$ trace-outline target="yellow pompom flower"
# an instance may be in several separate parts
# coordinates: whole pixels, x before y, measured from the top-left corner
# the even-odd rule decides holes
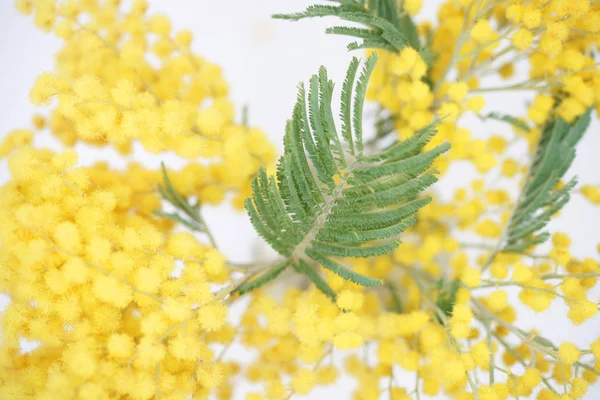
[[[343,332],[334,336],[333,343],[335,347],[341,350],[354,349],[359,348],[363,342],[363,338],[359,334],[352,332]]]
[[[466,107],[469,110],[473,112],[478,113],[482,110],[485,105],[485,98],[482,96],[472,96],[467,100]]]
[[[363,306],[364,302],[364,295],[359,292],[348,290],[343,290],[337,297],[336,301],[338,306],[342,309],[350,311],[356,311],[360,310]]]
[[[393,72],[399,75],[409,75],[413,79],[420,79],[426,74],[426,65],[419,53],[411,47],[404,47],[394,61],[391,66]]]
[[[512,276],[515,281],[521,283],[526,282],[534,278],[534,274],[531,268],[519,262],[514,265]]]
[[[578,325],[591,318],[595,316],[598,312],[598,308],[597,304],[591,301],[586,299],[587,300],[580,300],[573,302],[569,304],[570,308],[568,314],[567,313],[568,318],[572,320],[574,324]]]
[[[474,287],[478,286],[481,282],[481,272],[479,269],[473,268],[466,268],[462,274],[461,279],[468,287]]]
[[[166,16],[162,15],[155,15],[150,18],[149,24],[150,22],[150,31],[158,35],[164,36],[168,36],[171,31],[171,24],[169,20]]]
[[[542,20],[542,16],[540,10],[533,7],[526,7],[523,12],[522,20],[524,24],[528,29],[532,29],[538,27]]]
[[[417,14],[418,14],[421,9],[423,1],[421,0],[405,0],[403,4],[404,9],[409,15],[413,16]]]
[[[500,312],[508,306],[508,297],[505,291],[500,290],[490,294],[487,299],[487,303],[490,309],[494,312]]]
[[[533,41],[534,37],[533,33],[527,29],[521,28],[512,36],[512,43],[516,49],[520,50],[524,50],[530,47]]]
[[[478,224],[476,229],[476,233],[484,237],[489,238],[493,238],[498,237],[501,233],[501,229],[495,221],[487,219]]]
[[[448,90],[448,94],[450,98],[454,101],[458,102],[464,99],[468,91],[468,87],[466,83],[462,82],[457,82],[459,83],[455,83],[451,84]]]
[[[596,205],[600,204],[600,190],[597,186],[591,185],[583,185],[580,190],[584,197],[593,204]]]
[[[126,359],[132,356],[135,350],[135,344],[133,339],[130,335],[124,334],[114,333],[109,337],[107,345],[107,349],[110,356],[120,360]]]
[[[559,358],[560,356],[560,361],[568,365],[572,365],[577,362],[581,354],[579,349],[572,343],[564,343],[559,346],[558,352]]]
[[[480,20],[475,23],[470,33],[472,38],[476,41],[481,44],[491,41],[495,38],[496,34],[491,27],[487,20]]]
[[[224,271],[225,261],[225,257],[218,252],[214,249],[211,249],[205,254],[204,259],[204,266],[206,270],[210,275],[215,276],[219,275]]]
[[[297,371],[292,378],[291,386],[294,392],[301,395],[305,395],[311,392],[317,380],[316,375],[313,371],[304,368]]]
[[[520,380],[525,387],[530,388],[535,388],[540,384],[542,380],[542,376],[540,370],[536,368],[527,368],[522,376]]]
[[[523,6],[519,4],[513,4],[509,6],[507,6],[505,11],[505,15],[507,19],[514,23],[518,23],[522,21],[524,11]]]
[[[197,312],[198,316],[198,321],[205,330],[210,331],[215,331],[219,329],[224,325],[227,312],[227,308],[223,304],[216,302],[201,307]]]

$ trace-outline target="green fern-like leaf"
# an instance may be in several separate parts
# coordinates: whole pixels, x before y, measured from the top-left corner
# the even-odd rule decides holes
[[[407,46],[411,46],[417,50],[421,48],[421,44],[416,26],[408,14],[399,12],[396,0],[370,0],[366,1],[354,0],[330,0],[338,5],[324,4],[317,4],[309,6],[302,12],[289,14],[274,14],[273,18],[295,21],[308,18],[335,16],[343,21],[362,24],[367,28],[359,28],[352,26],[336,26],[326,29],[326,34],[336,34],[353,37],[359,40],[348,45],[349,50],[368,48],[375,49],[381,49],[396,52]]]
[[[450,317],[452,314],[456,300],[457,294],[460,287],[460,281],[456,279],[449,280],[449,279],[442,278],[438,280],[436,285],[437,293],[436,306],[445,316]],[[438,322],[443,322],[437,316]]]
[[[550,235],[546,232],[540,232],[549,222],[551,217],[559,211],[570,199],[570,190],[577,184],[577,179],[573,178],[561,187],[557,187],[558,183],[565,174],[575,158],[575,147],[583,135],[590,122],[591,110],[589,110],[570,125],[560,118],[547,125],[544,130],[519,199],[509,222],[502,251],[507,252],[522,252],[531,247],[546,241]]]
[[[399,295],[398,294],[397,289],[394,285],[389,282],[388,281],[387,286],[391,299],[391,310],[398,314],[401,314],[403,310],[402,301]]]
[[[241,295],[257,289],[263,286],[277,278],[288,266],[288,262],[285,261],[272,268],[268,269],[258,276],[254,277],[238,286],[233,293]]]
[[[491,112],[484,117],[484,119],[492,119],[500,121],[505,122],[521,130],[528,132],[531,131],[529,127],[526,123],[519,119],[510,115],[495,112]]]
[[[198,206],[191,205],[186,198],[177,191],[173,185],[169,177],[164,163],[161,163],[161,170],[163,177],[163,183],[158,185],[157,189],[163,199],[172,205],[177,211],[171,213],[160,210],[154,210],[153,213],[159,217],[169,219],[177,223],[179,223],[195,231],[206,232],[206,227],[199,213]]]
[[[430,168],[436,157],[449,149],[446,143],[427,151],[422,150],[435,133],[434,126],[425,127],[410,138],[374,155],[366,155],[364,151],[362,127],[363,106],[369,77],[376,63],[376,56],[367,59],[359,74],[360,62],[354,58],[350,64],[341,93],[341,133],[337,130],[331,105],[334,86],[323,67],[310,79],[308,94],[301,84],[292,118],[287,122],[284,140],[284,153],[278,163],[276,176],[268,176],[265,170],[261,169],[252,184],[253,196],[244,202],[251,221],[259,234],[299,272],[303,273],[322,291],[330,297],[336,296],[320,275],[319,266],[357,284],[370,287],[382,285],[383,281],[365,276],[346,267],[340,259],[352,257],[369,257],[390,252],[399,245],[398,235],[415,223],[415,213],[430,201],[430,197],[418,197],[422,192],[436,181],[436,171]]]
[[[161,169],[164,183],[157,185],[157,190],[163,199],[174,207],[175,212],[167,212],[160,210],[153,210],[153,214],[158,217],[167,219],[185,226],[193,231],[200,232],[207,236],[212,246],[216,248],[216,243],[203,218],[200,212],[200,204],[197,203],[193,205],[181,194],[175,189],[169,177],[164,163],[161,163]]]

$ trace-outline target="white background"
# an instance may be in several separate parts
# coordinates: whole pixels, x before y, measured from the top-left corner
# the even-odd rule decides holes
[[[225,1],[203,0],[155,0],[151,2],[151,11],[162,12],[171,17],[175,29],[190,28],[195,35],[193,50],[222,66],[230,83],[232,96],[239,110],[246,103],[249,107],[250,123],[263,128],[280,150],[285,120],[290,116],[294,101],[297,82],[308,79],[322,64],[327,67],[333,80],[340,83],[352,53],[345,52],[346,38],[323,35],[323,29],[334,21],[316,20],[294,23],[270,20],[272,13],[298,11],[314,1],[308,0],[233,0]],[[27,98],[30,87],[38,73],[53,69],[53,55],[61,45],[55,37],[34,28],[31,18],[21,16],[13,8],[13,0],[0,0],[0,137],[13,129],[31,127],[30,120],[35,110]],[[227,207],[218,207],[204,211],[221,249],[234,261],[247,261],[252,257],[259,242],[244,214],[234,212]],[[520,307],[518,324],[525,329],[535,327],[556,342],[569,340],[586,347],[600,335],[600,317],[575,328],[564,317],[566,309],[558,299],[549,311],[537,314]],[[573,255],[598,257],[595,246],[600,240],[600,214],[597,208],[590,207],[576,195],[551,226],[552,230],[568,231],[574,239],[572,250]],[[599,183],[600,160],[597,155],[600,145],[599,125],[596,120],[578,148],[578,157],[569,175],[577,174],[584,183]],[[488,98],[487,110],[523,116],[526,100],[531,98],[531,93],[504,93]],[[444,197],[453,195],[450,188],[468,184],[472,168],[463,166],[455,169],[438,188]],[[102,158],[118,168],[124,165],[114,152],[82,149],[81,164],[88,165]],[[308,398],[349,398],[349,391],[353,383],[345,380],[335,388],[317,390]],[[476,136],[485,137],[491,133],[506,131],[507,127],[500,124],[489,124],[484,127],[476,122],[469,120]],[[134,157],[151,167],[158,167],[161,157],[150,157],[137,149]],[[427,0],[420,18],[432,19],[440,2]],[[0,161],[0,184],[9,179],[5,161]],[[600,398],[600,386],[595,386],[588,393],[586,399]],[[57,143],[44,136],[36,143],[56,148]],[[169,159],[171,166],[182,166],[181,160]],[[402,383],[412,388],[412,378]],[[489,84],[499,84],[492,78]],[[596,290],[593,300],[599,300]],[[235,352],[229,354],[231,358],[237,357]]]

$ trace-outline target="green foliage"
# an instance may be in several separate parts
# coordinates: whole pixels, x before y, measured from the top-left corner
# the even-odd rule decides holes
[[[335,301],[336,295],[332,288],[328,285],[326,281],[320,276],[318,272],[301,259],[300,261],[293,266],[296,271],[303,274],[308,277],[311,282],[322,292]]]
[[[162,198],[173,206],[176,210],[176,212],[170,213],[159,210],[154,210],[153,213],[160,217],[169,219],[182,224],[194,231],[202,232],[206,232],[206,227],[199,213],[199,204],[192,206],[184,196],[177,192],[169,178],[165,165],[161,162],[161,168],[163,176],[163,185],[159,184],[157,188]]]
[[[181,216],[179,213],[175,212],[171,213],[160,210],[153,210],[153,214],[159,217],[169,219],[174,222],[182,224],[188,228],[193,231],[201,232],[205,232],[204,226],[197,222],[193,220],[189,220]]]
[[[529,126],[523,121],[512,116],[495,112],[488,113],[483,119],[491,119],[505,122],[519,129],[524,131],[529,132],[530,130]]]
[[[407,14],[399,12],[396,0],[331,0],[332,3],[337,3],[337,5],[326,5],[318,4],[309,6],[302,12],[290,14],[275,14],[274,18],[296,21],[307,18],[334,16],[346,22],[363,24],[366,28],[351,26],[334,26],[327,29],[325,33],[349,36],[359,40],[348,45],[349,50],[365,48],[380,49],[391,51],[398,51],[407,46],[411,46],[417,49],[421,48],[417,29],[413,21]]]
[[[163,199],[169,203],[175,208],[175,212],[167,212],[160,210],[153,210],[153,214],[159,217],[169,219],[177,223],[181,224],[194,231],[206,234],[212,246],[216,247],[215,241],[207,227],[205,222],[200,213],[200,202],[194,205],[190,204],[188,200],[175,189],[169,177],[164,163],[160,163],[163,177],[163,184],[158,184],[157,189]]]
[[[367,144],[375,144],[381,140],[386,138],[395,133],[395,125],[396,117],[383,108],[379,108],[375,121],[375,134],[373,138]]]
[[[250,292],[263,286],[277,278],[290,264],[286,261],[281,263],[274,267],[268,269],[261,274],[255,277],[248,281],[241,284],[237,287],[233,293],[237,293],[240,295]]]
[[[453,309],[456,302],[457,293],[460,286],[460,281],[456,279],[449,280],[442,278],[438,280],[436,285],[437,291],[436,307],[446,316],[451,317]]]
[[[244,105],[242,109],[242,114],[241,125],[245,127],[248,127],[249,125],[249,109],[247,105]]]
[[[402,302],[397,292],[397,288],[391,283],[389,282],[388,281],[386,285],[390,294],[391,300],[392,305],[391,303],[392,310],[396,313],[401,314],[403,310],[402,303]]]
[[[244,203],[257,232],[298,271],[305,274],[318,288],[331,297],[336,296],[314,267],[319,265],[345,279],[360,285],[371,287],[381,285],[383,281],[362,275],[340,264],[339,258],[368,257],[385,254],[395,249],[399,244],[398,235],[415,223],[415,212],[430,202],[430,197],[417,197],[437,180],[435,170],[429,170],[435,158],[447,150],[447,143],[426,151],[422,150],[435,133],[434,125],[425,127],[409,139],[397,143],[376,155],[366,155],[364,151],[362,127],[363,106],[368,80],[376,61],[375,55],[366,61],[359,74],[359,59],[352,59],[341,93],[341,133],[337,131],[331,106],[333,86],[324,67],[310,79],[308,94],[301,83],[292,118],[287,122],[284,140],[284,153],[278,163],[276,176],[269,176],[262,168],[252,183],[253,196]]]
[[[530,247],[546,241],[550,235],[546,232],[540,232],[549,222],[551,217],[561,209],[570,199],[569,191],[576,185],[577,181],[575,177],[559,188],[558,184],[572,163],[575,157],[575,147],[590,123],[591,110],[589,110],[570,125],[560,118],[557,118],[546,126],[543,132],[522,191],[510,220],[506,234],[506,242],[501,251],[508,252],[522,252]]]

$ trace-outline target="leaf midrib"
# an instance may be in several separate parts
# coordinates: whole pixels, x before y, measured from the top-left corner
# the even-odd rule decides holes
[[[331,193],[330,195],[323,193],[325,201],[325,205],[317,215],[314,222],[309,230],[301,241],[295,248],[289,258],[291,262],[296,263],[300,259],[307,259],[306,250],[311,247],[312,242],[315,240],[318,233],[324,227],[328,217],[331,213],[338,200],[343,197],[343,190],[348,180],[353,174],[356,167],[360,164],[357,159],[352,160],[341,177],[339,182]],[[345,155],[349,157],[353,156]]]

